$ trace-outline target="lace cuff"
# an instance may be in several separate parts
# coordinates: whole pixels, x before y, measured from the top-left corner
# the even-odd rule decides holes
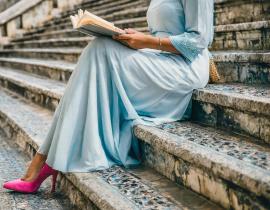
[[[169,38],[173,46],[186,58],[191,62],[197,57],[199,53],[201,53],[204,48],[201,43],[200,36],[201,35],[189,33],[183,33],[183,34],[171,36],[169,36]]]

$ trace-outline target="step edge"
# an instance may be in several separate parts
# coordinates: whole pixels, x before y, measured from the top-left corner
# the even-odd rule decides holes
[[[51,60],[55,63],[53,64],[48,64],[48,63],[50,60],[37,59],[13,57],[0,57],[0,61],[5,62],[21,64],[25,64],[35,66],[40,66],[54,69],[58,69],[67,72],[65,71],[71,72],[73,71],[76,65],[77,64],[66,62],[59,62],[59,64],[56,63],[55,60]],[[35,60],[42,61],[38,63],[34,62],[30,62],[34,60]],[[73,65],[70,67],[68,67],[62,64],[64,64]],[[2,68],[7,68],[5,67],[0,66],[0,70]],[[12,69],[11,67],[10,69]],[[14,70],[16,70],[15,68]]]
[[[202,89],[197,89],[193,91],[192,99],[213,104],[236,109],[242,111],[246,111],[250,113],[254,113],[266,116],[270,116],[270,99],[268,98],[261,97],[255,96],[251,96],[254,98],[250,99],[248,96],[242,95],[238,93],[233,92],[229,93],[228,92],[222,93],[222,92],[218,90],[214,90],[205,88],[200,88]],[[220,97],[211,97],[214,96],[217,95]],[[256,108],[254,108],[255,106],[256,104]],[[238,102],[241,101],[241,103]],[[243,102],[248,102],[246,103]]]
[[[2,79],[7,80],[12,83],[17,85],[23,88],[25,88],[34,92],[36,92],[39,94],[44,94],[54,99],[60,100],[64,92],[65,88],[63,86],[62,90],[58,90],[57,93],[55,90],[49,89],[48,88],[41,85],[31,83],[31,82],[24,80],[23,81],[14,77],[14,76],[12,77],[8,75],[3,74],[2,75],[0,71],[0,80]],[[25,73],[23,73],[27,76],[35,78],[35,77],[27,72]],[[57,83],[53,80],[49,80],[51,81]],[[42,80],[44,78],[38,78]],[[44,81],[46,80],[48,79],[44,79]],[[59,83],[60,85],[60,82],[56,82]],[[20,71],[19,69],[18,71]]]
[[[181,138],[181,144],[175,144],[180,139],[177,135],[164,132],[157,128],[144,125],[136,125],[134,129],[135,136],[145,142],[153,146],[163,150],[169,153],[194,164],[212,171],[216,175],[246,189],[251,191],[259,196],[263,195],[264,196],[270,199],[270,172],[266,170],[256,166],[245,163],[245,168],[251,173],[245,173],[245,178],[242,177],[243,173],[238,169],[243,165],[243,161],[237,160],[237,159],[226,156],[211,149],[212,155],[207,151],[202,146],[190,141]],[[224,157],[228,159],[233,159],[233,161],[225,162]],[[230,174],[224,173],[225,168],[229,170]],[[269,174],[267,180],[265,180],[265,174]],[[250,183],[256,187],[250,188]],[[241,182],[239,183],[235,183],[235,179]],[[213,159],[213,154],[216,156]],[[213,167],[217,167],[214,170]],[[171,145],[170,147],[167,145]],[[254,172],[254,168],[256,169]]]

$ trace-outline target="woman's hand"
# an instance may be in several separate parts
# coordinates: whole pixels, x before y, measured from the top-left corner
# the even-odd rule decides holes
[[[126,29],[125,30],[126,34],[122,34],[113,36],[113,39],[117,40],[124,43],[125,44],[134,49],[138,49],[147,48],[149,43],[149,40],[150,36],[143,33],[130,28]]]
[[[134,33],[145,34],[143,33],[131,28],[128,28],[123,30],[128,34],[136,34]]]
[[[131,48],[136,49],[149,48],[153,49],[157,49],[177,54],[181,54],[180,53],[172,44],[168,37],[162,38],[155,37],[150,35],[147,35],[143,33],[130,28],[126,29],[125,30],[126,34],[122,34],[113,36],[113,39],[117,40],[130,47]]]

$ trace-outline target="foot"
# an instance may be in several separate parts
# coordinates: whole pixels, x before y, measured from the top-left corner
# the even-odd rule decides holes
[[[16,179],[11,181],[6,182],[3,184],[3,188],[19,192],[26,193],[36,193],[39,188],[44,180],[48,177],[52,175],[52,185],[51,192],[55,192],[56,180],[58,173],[58,172],[59,171],[55,170],[45,163],[41,170],[39,172],[36,179],[32,181],[25,181],[20,179]]]
[[[31,162],[26,165],[30,165],[29,166],[26,173],[26,174],[20,179],[24,181],[28,181],[30,182],[36,179],[38,175],[40,170],[43,166],[46,160],[46,156],[38,153],[36,153]]]

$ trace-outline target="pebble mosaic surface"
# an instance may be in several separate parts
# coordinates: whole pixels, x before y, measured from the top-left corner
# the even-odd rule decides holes
[[[49,178],[44,182],[37,193],[33,194],[25,194],[12,191],[2,188],[2,184],[6,181],[16,179],[20,177],[24,174],[27,161],[29,161],[29,158],[21,152],[15,146],[8,143],[1,130],[0,131],[0,194],[0,210],[64,210],[78,210],[70,204],[68,199],[58,190],[54,193],[50,194],[51,179]]]
[[[134,202],[140,209],[169,209],[167,210],[176,209],[180,209],[179,207],[175,207],[173,203],[171,203],[168,199],[161,195],[156,191],[152,189],[147,185],[143,183],[140,179],[129,173],[117,166],[116,166],[109,169],[96,172],[106,181],[106,182],[115,187],[125,196],[130,200]]]
[[[270,99],[270,86],[265,85],[265,86],[248,85],[238,84],[232,84],[234,85],[226,84],[208,84],[206,88],[208,90],[214,90],[221,91],[225,93],[233,93],[240,94],[245,96],[254,97],[261,97],[265,98]]]
[[[175,134],[188,140],[203,146],[208,147],[222,153],[233,157],[243,161],[267,170],[270,170],[270,149],[266,147],[261,146],[251,143],[247,141],[243,137],[232,140],[225,136],[226,135],[219,134],[215,132],[210,132],[206,129],[202,129],[202,127],[194,127],[194,124],[184,123],[175,122],[173,123],[168,123],[157,126],[159,128],[170,133]]]

